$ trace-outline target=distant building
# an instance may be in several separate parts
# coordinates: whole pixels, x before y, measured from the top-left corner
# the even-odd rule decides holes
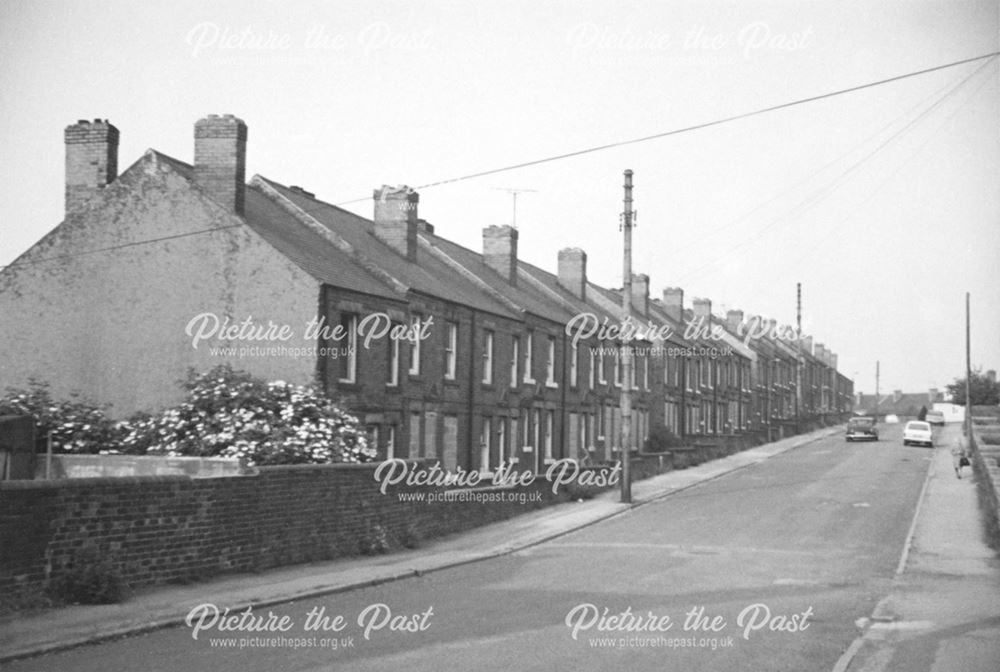
[[[876,402],[876,395],[857,393],[854,406],[856,411],[871,415],[896,415],[900,417],[917,417],[921,408],[932,409],[938,404],[945,404],[945,395],[934,387],[925,392],[917,393],[905,393],[900,390],[896,390],[889,394],[880,394]]]

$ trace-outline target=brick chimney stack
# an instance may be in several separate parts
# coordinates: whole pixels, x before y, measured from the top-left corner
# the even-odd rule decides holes
[[[740,310],[728,310],[726,316],[726,326],[733,334],[739,334],[739,331],[744,321],[744,313]]]
[[[486,264],[498,273],[512,285],[516,285],[517,271],[517,260],[518,230],[509,225],[493,225],[483,229],[483,255]]]
[[[247,126],[242,120],[228,114],[221,116],[211,114],[195,123],[194,173],[196,182],[204,189],[221,205],[234,214],[243,214],[245,190],[245,173]]]
[[[417,233],[420,221],[418,215],[419,193],[406,186],[393,187],[384,185],[373,192],[374,208],[374,228],[376,237],[388,245],[399,254],[410,261],[415,261],[417,256]]]
[[[632,306],[635,311],[644,316],[648,316],[649,310],[649,276],[645,274],[633,274],[632,279]]]
[[[676,287],[668,287],[663,290],[663,301],[665,312],[669,317],[680,325],[684,327],[683,304],[684,292],[682,288]]]
[[[65,129],[64,136],[66,153],[65,210],[67,214],[79,207],[97,192],[115,180],[117,176],[117,158],[119,139],[119,130],[106,120],[95,119],[95,121],[81,120]]]
[[[578,248],[566,248],[559,251],[558,256],[558,283],[580,300],[586,300],[587,273],[586,275],[587,255],[583,250]]]
[[[702,318],[701,326],[710,328],[712,324],[711,305],[711,300],[709,299],[695,298],[692,303],[693,315],[695,319]]]

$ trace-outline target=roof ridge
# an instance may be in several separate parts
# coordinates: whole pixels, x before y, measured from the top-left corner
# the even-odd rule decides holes
[[[561,305],[572,313],[577,313],[578,307],[573,304],[533,275],[527,268],[523,268],[519,259],[517,269],[518,275],[526,278],[536,287],[557,301]],[[525,264],[525,266],[530,266],[530,264]]]
[[[447,265],[458,272],[492,297],[516,313],[525,313],[524,307],[518,305],[479,276],[446,253],[422,234],[417,235],[419,243]]]
[[[300,223],[319,235],[349,256],[364,269],[388,285],[399,294],[406,294],[410,289],[407,285],[388,273],[338,234],[318,221],[311,215],[282,194],[265,179],[259,175],[254,175],[250,182],[250,186],[256,189],[263,195],[290,214]]]
[[[313,194],[300,187],[292,187],[257,174],[253,178],[258,178],[263,181],[272,188],[278,189],[278,188],[297,193],[310,199],[319,204],[368,223],[374,223],[370,219],[337,205],[318,198]],[[322,226],[323,222],[318,222]]]

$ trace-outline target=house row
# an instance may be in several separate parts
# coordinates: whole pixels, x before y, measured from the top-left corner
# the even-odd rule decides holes
[[[659,427],[692,440],[750,434],[772,439],[849,413],[854,399],[852,382],[837,371],[837,354],[771,320],[734,310],[718,316],[707,298],[686,302],[683,290],[672,286],[655,293],[646,273],[632,277],[632,313],[622,315],[622,289],[601,287],[587,278],[587,252],[571,246],[560,251],[552,272],[519,258],[520,231],[508,225],[483,228],[481,249],[471,250],[436,234],[433,225],[419,216],[420,194],[404,186],[374,189],[371,220],[321,200],[311,192],[258,175],[246,182],[247,125],[236,117],[211,115],[195,123],[193,164],[150,149],[120,175],[117,170],[119,131],[105,120],[82,120],[66,129],[65,220],[0,273],[0,381],[18,387],[32,378],[49,381],[56,397],[76,392],[110,406],[115,416],[162,408],[183,396],[178,383],[189,369],[205,370],[224,362],[265,378],[317,384],[361,419],[383,456],[441,459],[444,466],[489,471],[508,459],[535,470],[563,456],[610,461],[622,448],[622,386],[633,389],[631,447],[638,448]],[[634,331],[632,375],[625,381],[616,327]]]
[[[901,417],[916,418],[919,414],[921,409],[932,410],[939,406],[947,404],[946,395],[934,387],[925,392],[905,393],[901,390],[895,390],[889,394],[868,394],[856,393],[855,397],[854,410],[868,415],[879,416],[894,415]]]

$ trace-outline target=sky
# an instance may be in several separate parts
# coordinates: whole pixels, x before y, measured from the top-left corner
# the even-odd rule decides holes
[[[634,271],[650,275],[652,294],[682,286],[687,306],[694,297],[711,298],[716,313],[735,308],[794,324],[797,282],[802,284],[802,329],[838,355],[840,372],[855,380],[855,390],[872,394],[879,361],[881,390],[923,391],[965,376],[965,294],[971,293],[973,367],[1000,369],[1000,156],[998,59],[980,60],[693,130],[684,129],[998,52],[998,2],[976,0],[540,2],[305,2],[257,0],[157,2],[42,0],[0,3],[0,201],[0,265],[8,264],[59,223],[63,214],[64,128],[78,119],[108,118],[120,131],[119,168],[123,171],[150,147],[190,163],[194,121],[210,113],[237,115],[249,126],[247,173],[306,188],[322,199],[372,217],[372,190],[383,184],[418,187],[421,213],[439,234],[480,251],[484,226],[512,223],[515,196],[520,258],[554,272],[559,249],[578,246],[587,252],[589,279],[610,288],[622,285],[622,173],[634,170]],[[471,175],[615,144],[605,149],[468,179]]]

